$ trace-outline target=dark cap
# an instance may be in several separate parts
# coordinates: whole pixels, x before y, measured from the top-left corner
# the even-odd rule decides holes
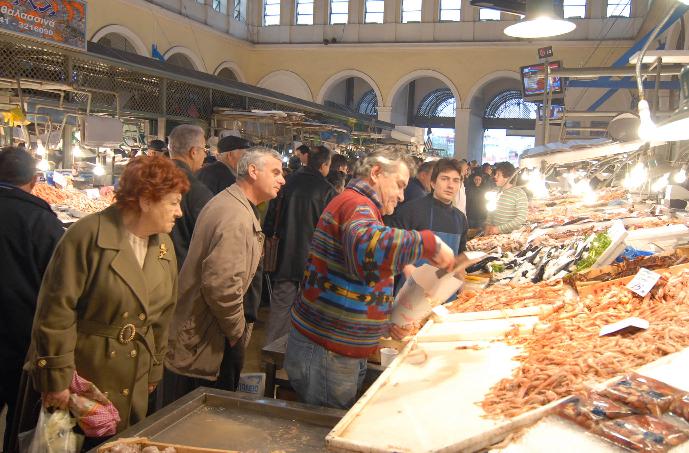
[[[217,147],[219,153],[229,152],[240,149],[246,149],[251,147],[253,145],[247,140],[239,137],[233,136],[226,136],[218,141]]]
[[[155,140],[151,140],[148,144],[148,149],[149,149],[160,152],[167,151],[167,146],[165,142],[161,140],[157,139],[153,139]]]

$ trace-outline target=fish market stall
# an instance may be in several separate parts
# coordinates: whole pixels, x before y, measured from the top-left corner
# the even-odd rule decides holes
[[[91,453],[109,453],[115,443],[128,443],[126,439],[141,438],[154,442],[192,447],[194,452],[204,452],[216,450],[227,452],[250,451],[260,453],[268,453],[278,451],[308,453],[324,451],[324,438],[345,413],[342,411],[271,399],[207,388],[199,388],[121,433],[107,445],[94,449]]]

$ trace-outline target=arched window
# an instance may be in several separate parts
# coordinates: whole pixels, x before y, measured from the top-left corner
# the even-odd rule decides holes
[[[100,44],[106,47],[121,51],[132,53],[137,53],[135,46],[125,37],[117,33],[109,33],[104,36],[98,40],[98,44]]]
[[[221,79],[233,81],[238,81],[238,79],[235,74],[231,69],[227,68],[223,68],[217,73],[217,77],[221,78]]]
[[[449,88],[441,88],[432,91],[425,96],[419,105],[417,112],[417,116],[422,117],[427,117],[454,118],[456,114],[456,101],[454,96]]]
[[[171,64],[183,68],[195,70],[194,65],[189,57],[181,53],[176,53],[168,57],[166,61]]]
[[[363,94],[356,108],[357,112],[366,115],[373,116],[377,116],[377,98],[373,88]]]
[[[507,90],[497,94],[487,106],[485,111],[484,118],[501,119],[517,119],[536,120],[538,109],[537,104],[523,100],[521,92],[517,90]]]

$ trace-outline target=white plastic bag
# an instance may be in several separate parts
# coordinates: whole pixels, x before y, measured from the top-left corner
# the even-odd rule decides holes
[[[33,433],[33,437],[27,453],[79,453],[83,437],[73,432],[73,428],[77,425],[75,419],[70,415],[68,411],[60,410],[50,413],[44,408],[41,409],[37,425]]]

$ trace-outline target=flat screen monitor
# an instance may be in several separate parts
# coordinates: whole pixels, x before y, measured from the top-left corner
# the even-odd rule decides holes
[[[522,91],[524,99],[533,100],[542,100],[544,92],[545,83],[544,82],[545,76],[544,63],[522,66],[520,71],[522,83]],[[549,89],[554,97],[562,97],[564,93],[563,79],[559,77],[550,77]],[[556,69],[560,69],[560,61],[554,61],[548,63],[550,70]]]

